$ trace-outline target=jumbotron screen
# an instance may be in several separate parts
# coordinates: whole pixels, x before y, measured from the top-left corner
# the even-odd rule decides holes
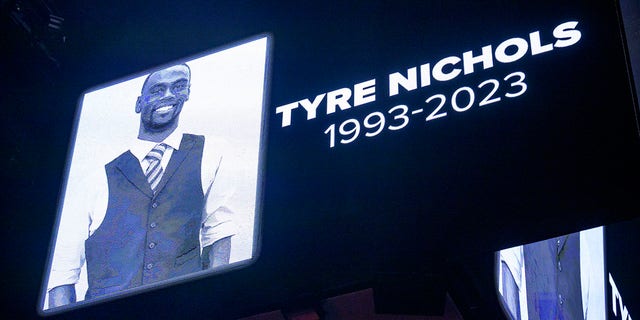
[[[640,220],[636,219],[559,236],[523,245],[501,250],[496,253],[496,286],[504,312],[508,319],[631,319],[637,305],[638,294],[636,260],[629,255],[639,247],[635,231],[638,227]]]
[[[72,24],[80,26],[69,38],[71,48],[58,84],[47,90],[65,88],[64,95],[34,95],[14,106],[33,114],[34,123],[50,123],[51,114],[27,105],[58,111],[63,119],[54,123],[69,132],[34,139],[34,146],[58,145],[49,156],[61,174],[45,183],[33,183],[59,199],[38,203],[47,214],[34,238],[43,246],[38,268],[37,309],[41,314],[85,318],[101,315],[130,318],[132,310],[151,309],[167,317],[236,318],[270,310],[304,308],[339,294],[376,286],[379,279],[433,279],[439,286],[425,280],[421,289],[442,297],[448,292],[465,316],[480,308],[464,295],[496,298],[493,308],[499,309],[493,281],[485,287],[457,283],[464,278],[446,269],[449,262],[635,218],[640,210],[640,141],[636,84],[631,66],[637,65],[637,24],[624,24],[626,2],[561,0],[528,2],[464,1],[379,1],[301,2],[219,1],[171,6],[92,4],[91,9],[79,4]],[[620,291],[626,306],[633,312],[633,297]],[[617,285],[627,283],[621,273],[611,273]],[[31,188],[20,198],[31,199]]]
[[[257,258],[259,221],[262,142],[264,132],[263,109],[265,92],[267,88],[268,36],[263,35],[158,67],[146,72],[87,91],[80,99],[74,138],[56,232],[52,243],[50,263],[42,308],[47,311],[76,307],[241,267]]]

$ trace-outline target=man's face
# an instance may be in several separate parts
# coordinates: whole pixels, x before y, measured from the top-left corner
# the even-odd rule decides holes
[[[161,131],[172,126],[176,122],[181,111],[184,103],[189,98],[190,76],[189,69],[183,65],[177,65],[152,73],[148,78],[142,90],[142,93],[136,104],[136,113],[141,113],[141,121],[146,130],[155,131]]]

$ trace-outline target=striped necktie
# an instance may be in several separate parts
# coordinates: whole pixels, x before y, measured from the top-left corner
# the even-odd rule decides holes
[[[162,167],[160,163],[167,146],[166,144],[160,143],[153,148],[145,157],[144,159],[148,161],[149,165],[145,172],[145,175],[149,183],[151,188],[154,192],[160,181],[162,177],[163,171]]]

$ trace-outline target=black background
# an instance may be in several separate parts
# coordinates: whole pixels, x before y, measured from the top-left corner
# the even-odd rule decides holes
[[[612,303],[612,288],[609,282],[609,274],[613,278],[623,303],[632,318],[638,311],[638,300],[640,296],[638,289],[640,286],[640,277],[637,276],[638,265],[637,258],[629,254],[631,252],[637,252],[640,248],[638,238],[637,231],[640,226],[640,218],[611,225],[605,227],[606,276],[605,284],[607,304],[608,319],[622,319],[622,310],[619,299],[615,301],[617,314],[613,314]]]
[[[356,288],[369,286],[382,275],[420,275],[434,281],[433,290],[448,290],[467,317],[478,317],[495,312],[491,251],[637,216],[640,174],[638,136],[632,93],[615,2],[551,1],[456,1],[373,1],[307,2],[209,1],[171,2],[115,1],[99,4],[73,0],[55,4],[56,11],[64,18],[65,43],[47,42],[54,64],[10,18],[12,1],[3,1],[3,88],[0,102],[3,136],[2,174],[8,188],[3,193],[3,301],[11,301],[6,312],[23,317],[35,317],[73,126],[78,97],[87,89],[162,64],[266,32],[272,34],[270,88],[266,103],[268,124],[264,162],[264,183],[260,254],[256,263],[244,269],[64,313],[61,317],[79,318],[158,317],[204,318],[245,316],[275,308],[295,307]],[[416,116],[405,129],[329,148],[325,128],[351,118],[362,119],[373,111],[385,112],[397,104],[428,108],[423,101],[435,92],[449,96],[460,86],[474,87],[486,79],[500,79],[515,71],[525,72],[528,89],[525,95],[461,113],[450,111],[448,116],[428,123]],[[576,20],[583,38],[575,45],[483,70],[445,82],[388,98],[386,87],[388,74],[454,55],[491,44],[494,48],[506,39],[540,31],[544,43],[553,41],[552,30],[560,23]],[[378,84],[376,102],[326,116],[319,108],[318,118],[306,121],[301,107],[295,111],[291,126],[282,128],[275,107],[375,78]]]

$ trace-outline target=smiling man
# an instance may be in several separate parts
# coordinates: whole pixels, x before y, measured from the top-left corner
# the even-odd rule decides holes
[[[190,92],[190,68],[185,64],[173,66],[156,72],[148,76],[143,86],[142,93],[137,101],[135,111],[140,114],[140,120],[139,139],[156,142],[160,142],[175,131],[178,125],[178,120],[184,104],[188,100]]]
[[[214,139],[207,139],[203,136],[184,133],[179,126],[179,117],[189,98],[191,70],[185,63],[153,72],[146,79],[134,110],[140,117],[139,132],[128,150],[106,165],[89,188],[90,205],[86,208],[88,225],[77,229],[80,235],[57,245],[49,280],[49,308],[76,302],[75,285],[78,281],[82,265],[86,260],[88,287],[85,299],[90,299],[228,264],[230,255],[231,237],[235,234],[231,211],[227,205],[227,200],[234,191],[223,167],[222,146]]]

